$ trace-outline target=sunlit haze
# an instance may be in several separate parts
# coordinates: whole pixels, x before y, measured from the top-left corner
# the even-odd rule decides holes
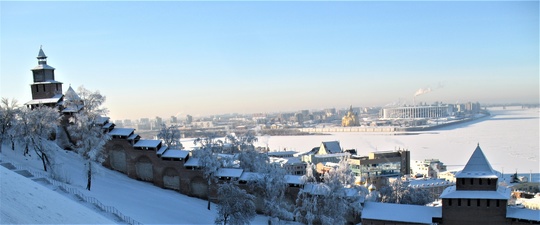
[[[415,101],[431,103],[437,101],[448,103],[479,102],[483,104],[496,103],[539,103],[539,1],[499,2],[279,2],[1,2],[0,41],[0,97],[17,99],[21,105],[31,99],[32,68],[36,66],[40,45],[48,58],[48,64],[55,68],[56,80],[64,83],[64,92],[70,85],[75,89],[81,85],[90,90],[98,90],[108,98],[105,104],[112,119],[135,119],[146,117],[194,116],[229,113],[267,113],[312,109],[378,106],[399,103],[412,104],[415,93],[420,89],[432,90],[416,97]]]

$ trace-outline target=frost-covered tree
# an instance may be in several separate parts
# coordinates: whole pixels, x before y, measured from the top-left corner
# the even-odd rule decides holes
[[[218,213],[215,220],[215,224],[232,225],[239,225],[250,224],[250,221],[254,218],[256,214],[254,201],[255,197],[244,190],[233,184],[229,183],[224,183],[219,186],[218,192],[218,202],[217,209]]]
[[[76,143],[75,150],[82,156],[85,161],[87,180],[86,190],[91,190],[91,186],[94,163],[102,163],[105,158],[105,154],[103,150],[104,146],[111,137],[103,131],[100,125],[95,122],[99,119],[85,113],[81,112],[69,120],[73,124],[68,128],[72,136],[77,140]]]
[[[231,144],[232,148],[230,148],[234,151],[237,151],[242,152],[247,150],[254,149],[253,144],[258,140],[254,133],[250,131],[249,131],[242,134],[233,133],[226,135],[226,139],[225,137],[227,143]],[[235,152],[230,152],[233,153]]]
[[[404,182],[400,179],[396,179],[390,183],[390,185],[382,187],[380,191],[381,198],[381,202],[401,204],[424,205],[433,201],[434,199],[427,190],[418,188],[413,188],[409,186],[407,182]]]
[[[329,224],[345,224],[347,215],[351,213],[358,215],[362,209],[361,204],[367,192],[364,188],[356,187],[354,183],[355,178],[347,162],[347,158],[343,158],[336,167],[332,168],[323,175],[323,183],[316,183],[312,166],[308,166],[304,180],[309,183],[299,194],[297,200],[298,207],[296,211],[296,216],[301,221],[310,224],[314,223]]]
[[[2,152],[2,145],[5,140],[9,138],[11,141],[11,146],[14,151],[14,139],[13,130],[16,120],[16,115],[19,109],[16,99],[10,100],[6,98],[2,98],[0,104],[0,152]]]
[[[105,159],[105,155],[103,151],[105,145],[110,138],[110,136],[104,131],[99,123],[107,112],[107,109],[102,107],[102,105],[105,101],[106,98],[97,91],[95,92],[90,91],[81,86],[78,90],[80,98],[84,104],[84,108],[70,118],[70,125],[68,128],[70,135],[76,142],[75,149],[85,160],[86,173],[87,179],[87,190],[91,190],[91,185],[94,163],[101,163]]]
[[[210,194],[210,186],[217,181],[214,175],[221,166],[221,162],[219,161],[217,153],[222,148],[220,147],[222,142],[216,140],[215,135],[211,134],[207,134],[207,136],[202,138],[198,138],[194,140],[194,144],[199,145],[198,149],[192,151],[193,157],[198,159],[198,165],[202,168],[203,172],[203,176],[207,181],[207,192],[209,196]],[[210,210],[210,195],[208,199],[207,209]]]
[[[60,115],[57,109],[44,106],[38,106],[32,110],[24,107],[18,114],[15,134],[17,137],[18,142],[25,146],[24,155],[29,155],[29,149],[32,148],[36,154],[42,161],[44,170],[47,171],[47,166],[50,166],[52,160],[50,157],[52,153],[51,150],[53,147],[50,141],[53,137],[58,125],[59,125]]]
[[[163,141],[165,145],[172,149],[183,149],[183,147],[180,140],[181,136],[180,130],[178,126],[176,125],[167,126],[164,124],[162,124],[160,129],[157,135],[157,137]]]
[[[264,154],[257,151],[253,148],[250,148],[238,153],[237,158],[239,162],[241,168],[248,172],[259,172],[264,171],[264,167],[268,165],[269,163],[269,158],[267,154]]]
[[[258,193],[262,197],[264,206],[263,209],[263,213],[269,217],[269,221],[274,220],[292,220],[294,216],[292,212],[293,207],[286,199],[285,195],[288,185],[286,181],[286,171],[282,167],[266,164],[268,166],[261,167],[259,172],[260,176],[248,183],[251,189],[254,193]]]

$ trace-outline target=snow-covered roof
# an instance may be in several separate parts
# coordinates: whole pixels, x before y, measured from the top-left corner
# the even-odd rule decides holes
[[[67,100],[74,101],[81,101],[82,99],[80,97],[74,90],[70,85],[67,91],[66,89],[65,95],[66,97],[66,102]]]
[[[442,207],[432,207],[415,205],[399,204],[388,203],[370,202],[366,202],[363,209],[362,214],[362,219],[382,220],[387,221],[391,221],[411,223],[428,224],[432,224],[433,218],[442,218]]]
[[[32,84],[63,84],[63,83],[58,81],[52,80],[45,80],[47,81],[35,82]]]
[[[497,178],[497,174],[492,168],[478,144],[472,155],[462,171],[456,174],[456,178]]]
[[[24,104],[27,105],[46,104],[51,103],[58,103],[61,99],[64,96],[61,94],[56,94],[58,95],[54,95],[52,98],[36,99],[32,100]]]
[[[97,124],[104,124],[111,118],[109,117],[103,117],[101,116],[97,118],[96,121]]]
[[[173,149],[169,149],[164,152],[161,157],[164,158],[175,158],[184,159],[188,156],[189,152],[189,151]]]
[[[295,157],[284,158],[274,157],[269,157],[270,162],[274,163],[278,163],[283,165],[286,164],[293,164],[304,163],[299,158]]]
[[[508,218],[512,218],[537,222],[540,222],[540,211],[538,210],[534,210],[521,208],[511,207],[507,207],[507,212],[506,217]]]
[[[440,198],[447,198],[454,199],[458,198],[483,199],[509,199],[511,194],[511,189],[505,187],[499,186],[496,191],[476,190],[456,190],[456,186],[451,186],[446,188],[440,196]]]
[[[84,106],[82,105],[71,105],[69,106],[68,106],[62,110],[62,113],[72,112],[73,113],[79,112]]]
[[[302,177],[304,176],[296,175],[285,175],[285,179],[288,185],[289,184],[295,184],[299,185],[304,184]]]
[[[159,156],[160,156],[169,148],[166,146],[162,146],[157,152],[156,154]]]
[[[161,142],[160,140],[152,140],[140,139],[136,144],[135,142],[134,147],[144,147],[153,148],[157,148],[158,146]]]
[[[326,184],[322,183],[306,183],[303,188],[303,192],[310,193],[308,194],[315,195],[324,195],[331,191],[330,190],[328,186]]]
[[[330,154],[318,155],[314,155],[314,157],[319,158],[324,158],[337,157],[341,157],[350,156],[350,153],[345,152],[343,153],[334,153]]]
[[[243,169],[229,168],[219,168],[215,174],[216,177],[233,177],[238,178],[242,175],[243,171]]]
[[[48,69],[54,70],[56,69],[46,64],[40,64],[38,65],[31,70],[35,70]]]
[[[276,151],[274,152],[267,152],[268,156],[273,157],[278,157],[282,156],[293,155],[297,153],[296,151]]]
[[[342,151],[340,145],[338,141],[330,141],[326,142],[322,142],[322,144],[326,150],[329,154],[336,153],[341,153]]]
[[[409,185],[407,186],[414,188],[420,188],[438,186],[443,186],[454,185],[454,183],[443,179],[411,179],[409,180],[408,181]]]
[[[106,123],[105,126],[104,124],[102,128],[107,129],[108,129],[114,124],[112,123]]]
[[[251,181],[258,180],[263,178],[263,174],[254,172],[243,172],[239,179],[241,181]]]
[[[199,158],[194,157],[190,157],[184,165],[186,167],[198,167],[200,166],[199,162]]]
[[[124,136],[128,136],[132,134],[133,133],[135,129],[129,128],[115,128],[108,133],[111,135]]]
[[[138,136],[139,138],[139,135],[134,133],[130,135],[127,139],[129,140],[133,140],[137,138]],[[133,131],[136,129],[132,129]]]

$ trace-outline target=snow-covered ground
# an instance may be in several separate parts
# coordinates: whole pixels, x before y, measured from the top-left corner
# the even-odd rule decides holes
[[[0,224],[35,224],[39,223],[48,224],[110,224],[115,222],[69,198],[23,176],[0,165]]]
[[[474,121],[450,126],[442,129],[422,132],[412,132],[405,134],[379,133],[333,133],[329,135],[259,137],[259,141],[256,145],[264,146],[268,145],[272,150],[283,149],[305,152],[319,146],[322,141],[340,141],[341,147],[347,149],[357,149],[359,155],[366,155],[370,152],[393,150],[398,148],[411,150],[411,160],[419,160],[435,158],[440,160],[447,165],[449,170],[462,169],[478,144],[479,144],[494,169],[509,174],[516,172],[526,174],[540,172],[539,159],[539,109],[521,109],[521,107],[503,108],[490,108],[492,116]]]

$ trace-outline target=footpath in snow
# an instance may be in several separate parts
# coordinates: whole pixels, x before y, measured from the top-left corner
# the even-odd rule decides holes
[[[111,224],[116,222],[76,202],[71,199],[44,186],[20,174],[10,170],[3,166],[0,166],[0,224],[102,224]]]

